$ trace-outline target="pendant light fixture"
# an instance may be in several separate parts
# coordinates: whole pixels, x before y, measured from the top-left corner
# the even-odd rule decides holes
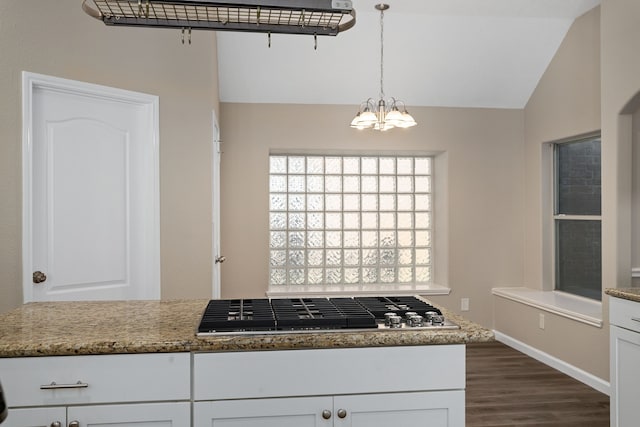
[[[389,9],[389,5],[383,3],[375,5],[375,9],[380,11],[380,94],[376,105],[374,98],[370,98],[360,104],[358,112],[352,121],[350,127],[358,129],[365,129],[372,128],[376,130],[385,131],[395,127],[406,128],[417,125],[416,121],[407,111],[404,102],[392,97],[386,100],[385,97],[383,84],[384,38],[384,11]]]

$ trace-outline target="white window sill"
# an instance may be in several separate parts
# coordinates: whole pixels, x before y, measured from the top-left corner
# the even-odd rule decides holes
[[[602,317],[602,306],[601,302],[557,291],[545,291],[522,287],[509,287],[505,288],[492,288],[492,294],[504,298],[530,306],[567,318],[593,326],[601,328],[603,324]]]
[[[350,285],[332,287],[327,285],[313,286],[308,285],[300,286],[290,286],[268,290],[266,293],[267,297],[314,297],[337,296],[363,296],[367,295],[384,296],[423,295],[449,295],[451,291],[449,287],[433,284],[423,284],[419,285],[413,284],[400,285],[378,284],[364,286],[362,285]]]

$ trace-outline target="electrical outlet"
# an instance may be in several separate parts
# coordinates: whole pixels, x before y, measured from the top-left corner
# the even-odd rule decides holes
[[[544,314],[540,313],[539,316],[539,328],[543,330],[545,329],[545,318]]]
[[[469,298],[461,298],[461,311],[469,311]]]

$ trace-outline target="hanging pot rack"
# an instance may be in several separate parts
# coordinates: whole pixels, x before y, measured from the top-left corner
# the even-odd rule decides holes
[[[174,28],[191,30],[240,31],[245,32],[320,35],[334,36],[353,27],[355,23],[355,11],[350,0],[226,0],[222,1],[206,0],[83,0],[82,8],[89,15],[110,26],[128,26]]]

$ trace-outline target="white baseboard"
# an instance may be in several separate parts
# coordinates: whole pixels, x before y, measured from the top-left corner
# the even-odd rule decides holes
[[[505,344],[543,363],[581,382],[606,395],[610,395],[610,383],[568,363],[533,347],[498,331],[494,331],[496,340]]]

